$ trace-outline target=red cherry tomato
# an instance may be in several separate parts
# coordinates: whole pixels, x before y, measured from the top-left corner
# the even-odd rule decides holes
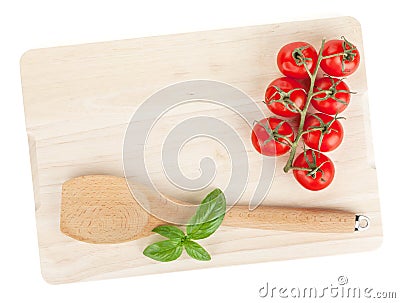
[[[306,65],[312,74],[314,72],[317,64],[318,55],[314,47],[310,44],[306,42],[294,42],[286,45],[281,48],[277,56],[277,63],[278,67],[283,74],[287,76],[295,78],[300,79],[308,78],[309,76],[305,67]]]
[[[317,113],[307,117],[304,124],[304,130],[309,132],[305,133],[303,136],[304,143],[311,148],[323,152],[329,152],[335,149],[340,145],[343,140],[344,133],[343,128],[341,124],[336,118],[326,115],[322,113]],[[313,131],[311,130],[316,129]]]
[[[260,153],[267,156],[278,156],[282,155],[286,153],[290,150],[290,146],[288,142],[293,142],[294,138],[294,134],[293,130],[289,124],[283,120],[273,117],[265,118],[255,124],[252,131],[252,143],[255,149]]]
[[[303,110],[306,100],[307,96],[301,84],[295,80],[287,77],[281,77],[271,82],[268,87],[265,94],[265,102],[268,107],[270,111],[277,115],[290,118],[299,115],[299,110]]]
[[[293,169],[293,173],[297,181],[305,188],[309,190],[316,191],[321,190],[325,188],[331,184],[334,177],[335,172],[335,168],[332,160],[323,154],[313,150],[308,150],[298,155],[294,162],[294,166],[301,169]]]
[[[321,91],[321,93],[315,95],[311,101],[312,106],[319,111],[330,115],[334,115],[344,111],[348,105],[350,101],[350,91],[348,86],[343,80],[329,77],[324,77],[319,79],[315,82],[314,93]]]
[[[360,61],[360,54],[356,47],[344,38],[341,40],[330,40],[325,43],[322,53],[323,56],[332,56],[322,60],[320,65],[324,72],[332,76],[337,77],[341,77],[350,75],[355,72],[359,65]],[[336,54],[342,54],[338,56],[333,56]]]

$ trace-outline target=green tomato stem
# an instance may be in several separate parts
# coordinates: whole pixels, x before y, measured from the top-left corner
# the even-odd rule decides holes
[[[323,39],[321,43],[320,51],[319,52],[315,70],[313,73],[311,73],[305,63],[304,65],[309,75],[310,79],[310,86],[305,105],[302,111],[300,111],[300,120],[298,132],[293,143],[291,147],[289,158],[284,168],[284,172],[289,172],[289,170],[293,169],[293,162],[296,152],[298,145],[304,133],[305,133],[304,128],[304,124],[307,113],[313,94],[314,86],[318,71],[320,67],[321,61],[326,58],[322,54],[323,49],[325,44],[325,39]]]
[[[322,60],[323,59],[327,59],[339,56],[343,56],[346,55],[346,52],[340,52],[342,53],[330,54],[332,55],[323,56]]]

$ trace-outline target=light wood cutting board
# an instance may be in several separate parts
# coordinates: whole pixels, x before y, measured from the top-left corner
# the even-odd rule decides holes
[[[348,17],[229,29],[70,46],[31,50],[24,54],[21,60],[21,70],[27,130],[29,142],[35,198],[38,236],[43,277],[50,283],[60,283],[165,272],[236,264],[251,263],[362,251],[375,248],[380,244],[382,235],[379,202],[369,126],[367,91],[360,24],[355,19]],[[242,90],[261,104],[267,84],[280,75],[275,64],[275,56],[281,46],[291,41],[304,40],[319,48],[321,38],[338,38],[343,35],[358,46],[363,60],[358,71],[347,80],[352,90],[356,91],[346,112],[344,144],[330,155],[336,164],[337,174],[333,184],[327,189],[320,192],[309,192],[300,187],[291,175],[281,172],[286,158],[279,159],[272,187],[263,204],[302,207],[319,207],[347,210],[368,215],[371,220],[371,228],[364,232],[349,234],[300,233],[227,227],[222,227],[211,237],[201,241],[214,258],[209,262],[199,262],[185,256],[171,263],[158,263],[143,256],[142,251],[147,245],[160,239],[158,235],[120,244],[89,244],[69,238],[60,232],[59,223],[62,182],[77,176],[92,174],[107,174],[123,176],[122,147],[126,127],[133,112],[149,96],[165,86],[184,80],[207,79],[226,82]],[[157,161],[158,149],[157,143],[170,126],[188,116],[207,113],[234,119],[232,112],[225,112],[210,105],[178,107],[160,125],[149,144],[149,154],[155,158],[149,163],[159,187],[180,199],[187,199],[186,194],[167,186],[162,176],[162,169]],[[225,161],[227,157],[218,145],[199,139],[188,146],[182,157],[182,170],[189,175],[198,171],[198,157],[211,154],[219,159],[217,178],[211,186],[222,184],[229,174]],[[257,169],[258,154],[248,145],[250,168]],[[240,132],[247,145],[250,130],[244,127]],[[246,192],[238,203],[246,204]],[[250,180],[249,186],[255,186],[256,180]]]

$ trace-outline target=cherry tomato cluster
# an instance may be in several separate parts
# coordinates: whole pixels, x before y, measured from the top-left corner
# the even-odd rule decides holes
[[[356,47],[342,36],[342,40],[335,40],[323,41],[319,52],[310,44],[306,42],[292,42],[282,47],[277,56],[277,65],[283,76],[271,82],[268,86],[265,93],[265,103],[270,111],[274,114],[281,117],[268,117],[256,122],[253,128],[251,137],[254,148],[261,154],[267,156],[279,156],[289,153],[289,158],[284,169],[285,173],[292,169],[295,178],[301,185],[307,189],[315,191],[323,189],[330,185],[335,175],[335,168],[332,160],[323,153],[335,150],[343,142],[344,131],[338,115],[346,109],[350,101],[351,92],[343,78],[355,72],[360,62],[360,54]],[[296,156],[296,149],[302,141],[304,150]],[[317,113],[309,113],[309,107],[311,103]],[[318,72],[321,67],[323,73]]]

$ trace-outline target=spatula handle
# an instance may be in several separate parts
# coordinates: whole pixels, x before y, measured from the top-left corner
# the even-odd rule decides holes
[[[241,206],[237,205],[232,207],[225,215],[223,225],[229,226],[254,228],[272,230],[281,230],[303,232],[315,232],[338,233],[350,233],[355,231],[356,221],[356,214],[350,212],[326,209],[300,208],[293,208],[266,206],[260,206],[251,212],[246,205]]]

